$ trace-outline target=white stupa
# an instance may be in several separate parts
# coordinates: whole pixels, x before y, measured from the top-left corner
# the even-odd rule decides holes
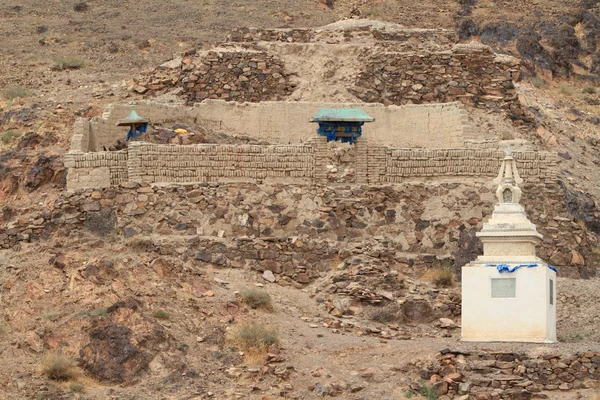
[[[519,203],[521,196],[521,190],[517,185],[523,181],[519,176],[514,158],[507,152],[500,169],[499,175],[493,182],[498,185],[496,193],[498,202],[490,219],[477,234],[483,243],[484,254],[462,268],[462,341],[490,341],[551,343],[556,341],[556,269],[550,266],[536,256],[536,245],[540,243],[542,235],[536,231],[536,226],[529,221],[523,208]]]

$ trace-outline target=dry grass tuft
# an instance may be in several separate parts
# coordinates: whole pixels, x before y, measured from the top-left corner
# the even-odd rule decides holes
[[[546,88],[547,85],[545,80],[540,77],[536,76],[537,77],[533,77],[530,79],[530,83],[535,87],[539,89],[543,89]]]
[[[32,91],[21,86],[17,85],[12,85],[3,90],[2,94],[5,99],[8,100],[13,100],[18,98],[30,96],[32,93]]]
[[[254,365],[260,365],[264,363],[269,345],[276,345],[279,341],[277,330],[273,328],[257,322],[240,324],[229,333],[228,341],[234,346],[244,352],[244,357],[247,364]]]
[[[167,320],[170,318],[170,314],[167,311],[163,310],[158,310],[154,312],[153,311],[152,316],[157,319]]]
[[[431,269],[425,273],[422,279],[434,283],[437,288],[446,288],[454,286],[455,282],[455,276],[452,264],[445,264],[438,267]]]
[[[569,84],[565,82],[562,83],[557,86],[562,94],[567,96],[571,96],[575,93],[575,89]]]
[[[74,362],[62,353],[58,352],[49,352],[43,357],[41,367],[42,373],[52,380],[61,381],[67,381],[73,379],[77,374],[76,368]]]
[[[241,297],[243,302],[253,309],[261,308],[269,310],[272,310],[271,296],[267,292],[259,290],[255,288],[251,288],[241,292]]]
[[[84,391],[84,385],[80,383],[76,382],[72,382],[69,387],[72,392],[79,393]]]
[[[11,143],[14,139],[20,137],[21,133],[15,130],[7,130],[1,135],[0,136],[0,140],[3,144],[7,144]]]
[[[587,86],[582,89],[582,93],[587,94],[595,94],[596,92],[596,88],[593,86]]]
[[[85,62],[80,59],[72,57],[67,57],[61,58],[54,59],[54,63],[51,69],[58,70],[75,69],[79,69],[85,66]]]

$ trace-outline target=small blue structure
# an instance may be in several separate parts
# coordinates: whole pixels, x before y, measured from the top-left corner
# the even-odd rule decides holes
[[[145,133],[147,130],[149,119],[139,116],[134,109],[126,118],[118,121],[116,126],[129,126],[130,128],[127,134],[126,141],[129,141],[130,139],[137,140],[137,133]]]
[[[344,143],[348,143],[353,144],[357,138],[362,135],[362,127],[365,122],[373,122],[375,119],[367,114],[364,110],[356,108],[321,108],[310,121],[319,123],[317,134],[327,137],[327,141],[340,141]]]

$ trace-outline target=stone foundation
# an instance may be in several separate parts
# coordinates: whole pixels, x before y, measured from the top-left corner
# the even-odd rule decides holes
[[[379,187],[348,185],[324,186],[276,184],[272,185],[207,183],[162,187],[128,182],[116,187],[63,193],[47,211],[13,210],[10,219],[0,221],[0,248],[15,248],[21,243],[51,236],[56,242],[65,236],[80,238],[92,233],[99,236],[122,235],[128,240],[145,243],[150,251],[191,258],[201,251],[212,254],[211,259],[227,265],[257,269],[268,267],[299,274],[302,266],[309,278],[331,267],[339,250],[347,249],[345,255],[363,253],[406,274],[419,276],[444,260],[451,261],[458,250],[472,245],[464,234],[481,227],[481,223],[491,212],[495,199],[492,187],[487,180],[471,183],[408,183]],[[564,194],[559,185],[524,184],[524,200],[527,213],[545,237],[537,254],[559,269],[559,277],[592,277],[596,270],[594,250],[598,243],[596,236],[577,223],[565,207]]]
[[[438,361],[420,372],[421,378],[430,382],[424,384],[415,382],[412,387],[417,391],[424,386],[429,386],[429,390],[450,399],[474,399],[478,400],[552,398],[552,394],[543,394],[539,392],[562,392],[572,390],[597,387],[600,380],[600,353],[596,351],[583,352],[571,354],[556,354],[550,350],[538,356],[521,353],[484,351],[468,352],[445,350],[437,356]]]

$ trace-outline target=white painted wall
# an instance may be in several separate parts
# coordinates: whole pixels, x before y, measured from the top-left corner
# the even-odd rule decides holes
[[[462,341],[536,342],[541,343],[551,343],[556,341],[556,273],[548,268],[546,264],[538,263],[538,267],[528,268],[521,268],[511,273],[499,273],[494,267],[476,266],[468,265],[462,268]],[[491,278],[516,278],[516,298],[491,298]],[[549,292],[549,279],[554,281],[554,294],[553,305],[550,305]]]

